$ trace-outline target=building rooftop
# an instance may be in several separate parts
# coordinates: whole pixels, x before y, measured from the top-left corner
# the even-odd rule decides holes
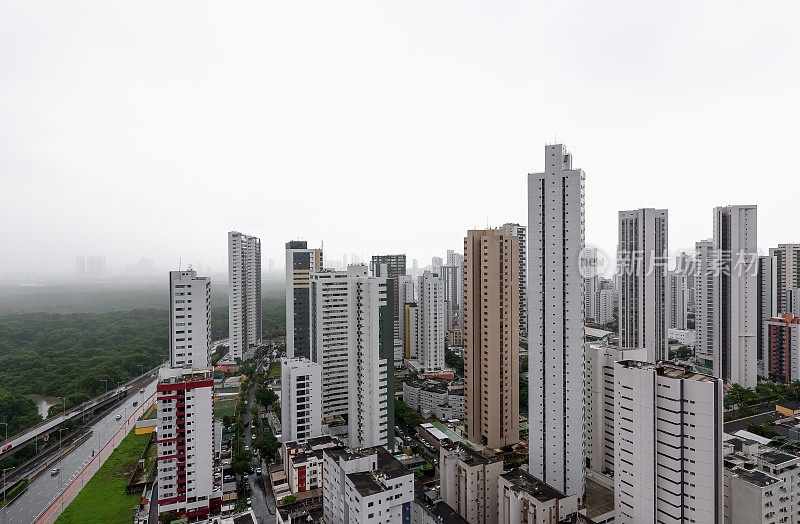
[[[766,473],[756,469],[750,469],[750,470],[740,467],[732,468],[731,470],[734,476],[741,478],[759,487],[766,487],[776,483],[780,482],[782,481]]]
[[[519,469],[513,470],[500,476],[510,483],[513,489],[525,492],[533,496],[542,503],[554,499],[561,499],[566,497],[566,495],[532,475]]]
[[[460,442],[452,444],[446,448],[447,452],[447,456],[451,458],[456,457],[467,465],[471,467],[488,464],[500,461],[503,459],[487,451],[483,453],[474,450]]]
[[[714,382],[720,379],[707,375],[693,371],[692,366],[676,364],[665,362],[660,362],[656,364],[641,361],[631,360],[624,360],[617,363],[626,368],[636,368],[644,370],[654,370],[660,376],[676,379],[701,381],[706,382]]]
[[[418,506],[429,515],[433,516],[437,521],[443,524],[468,524],[468,522],[462,517],[451,507],[442,501],[438,493],[434,490],[427,490],[426,486],[419,481],[415,481],[415,499]]]
[[[800,457],[776,451],[765,451],[759,454],[761,459],[765,462],[770,464],[774,466],[778,466],[786,464],[790,462],[795,462],[800,461]]]
[[[414,380],[405,382],[403,385],[404,389],[406,387],[416,388],[425,391],[443,394],[448,392],[449,383],[446,379],[430,378],[431,379]]]
[[[290,505],[282,506],[277,508],[280,513],[281,519],[285,522],[290,522],[293,518],[296,522],[300,519],[305,522],[314,523],[319,523],[323,521],[323,509],[321,505],[317,504],[312,505],[301,501]]]

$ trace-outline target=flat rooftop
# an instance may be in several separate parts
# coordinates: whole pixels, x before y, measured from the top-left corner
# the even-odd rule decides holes
[[[478,452],[468,447],[462,442],[454,443],[450,448],[445,448],[447,451],[446,455],[449,457],[457,457],[468,466],[472,467],[481,465],[485,465],[503,460],[502,459],[493,455],[488,456]]]
[[[766,451],[761,453],[760,454],[760,458],[766,462],[774,466],[778,466],[787,463],[796,461],[800,459],[799,457],[776,451]]]
[[[714,382],[719,380],[712,376],[693,371],[692,367],[687,365],[682,365],[663,362],[656,364],[641,361],[631,360],[624,360],[617,363],[627,368],[633,368],[645,370],[654,370],[658,375],[676,379],[691,380],[707,382]]]
[[[420,482],[415,480],[415,498],[417,505],[421,507],[425,512],[436,518],[438,522],[445,524],[468,524],[468,522],[451,507],[441,500],[436,492],[427,491],[425,485]]]
[[[566,495],[532,475],[519,469],[515,469],[507,473],[501,475],[501,477],[510,483],[513,488],[527,493],[533,496],[541,502],[545,502],[555,499],[561,499],[566,497]]]
[[[731,470],[734,475],[740,478],[744,479],[753,484],[760,487],[766,487],[779,482],[782,481],[766,473],[756,469],[749,470],[741,467],[736,467]]]

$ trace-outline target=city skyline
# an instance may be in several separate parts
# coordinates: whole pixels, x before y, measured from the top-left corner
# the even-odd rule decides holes
[[[443,255],[436,246],[458,248],[464,230],[525,220],[525,173],[541,170],[541,145],[562,141],[581,154],[582,164],[595,175],[587,184],[587,244],[614,253],[617,210],[650,207],[669,208],[671,249],[692,247],[696,241],[713,236],[710,221],[714,207],[740,203],[759,204],[762,224],[776,224],[793,211],[792,192],[777,192],[765,184],[743,184],[762,169],[766,150],[792,166],[793,122],[799,115],[800,71],[790,67],[798,39],[790,24],[800,6],[787,2],[764,12],[724,3],[674,5],[669,12],[633,1],[611,5],[575,4],[436,7],[394,6],[286,6],[244,5],[237,9],[95,4],[95,11],[52,5],[53,19],[43,20],[35,6],[9,3],[0,8],[0,45],[16,51],[5,59],[0,136],[0,173],[8,199],[0,231],[9,248],[0,263],[0,271],[70,271],[80,254],[104,254],[116,269],[146,256],[163,268],[178,269],[178,260],[200,260],[215,268],[225,267],[219,240],[227,230],[238,229],[265,239],[263,258],[281,260],[283,242],[301,238],[334,252],[384,253],[397,250],[421,261]],[[799,239],[774,228],[762,227],[758,235],[762,250]],[[176,210],[196,227],[177,238],[161,227]],[[561,30],[540,20],[569,20],[580,36],[554,47]],[[397,198],[380,198],[378,178],[404,180]],[[308,213],[295,213],[297,180],[305,181]],[[242,202],[235,196],[242,186],[259,198],[257,203]],[[363,223],[368,215],[390,217],[378,227]],[[329,86],[314,88],[319,70],[330,78]],[[418,234],[436,222],[438,239]],[[424,216],[404,214],[411,199]],[[303,19],[302,37],[290,28]],[[359,206],[337,205],[359,196]],[[250,68],[251,63],[270,63],[268,68]],[[358,246],[348,235],[360,230]],[[650,180],[664,180],[652,192]],[[29,244],[30,237],[49,241]]]

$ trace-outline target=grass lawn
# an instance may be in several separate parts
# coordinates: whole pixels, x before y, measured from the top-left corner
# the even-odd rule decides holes
[[[281,378],[281,367],[280,363],[276,362],[272,362],[268,368],[267,377],[269,379],[277,379]]]
[[[107,524],[129,524],[140,500],[140,494],[126,495],[125,490],[149,439],[150,434],[136,435],[132,430],[123,440],[97,472],[58,518],[55,524],[80,524],[90,522],[101,522]]]
[[[214,417],[220,419],[226,416],[234,416],[235,410],[237,403],[237,398],[230,398],[232,399],[221,400],[217,401],[214,405]]]

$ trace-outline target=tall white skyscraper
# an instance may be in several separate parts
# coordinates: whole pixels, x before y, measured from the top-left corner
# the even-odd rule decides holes
[[[580,259],[584,245],[584,198],[585,175],[582,169],[572,169],[572,157],[562,144],[545,146],[545,172],[528,175],[528,227],[529,365],[530,473],[566,494],[583,497],[585,478],[585,373],[583,277],[580,270]]]
[[[695,247],[695,270],[694,274],[695,286],[695,355],[701,365],[709,369],[713,368],[714,350],[714,268],[716,264],[713,243],[713,238],[696,242]]]
[[[646,208],[619,212],[619,239],[617,256],[620,279],[619,332],[619,343],[621,347],[643,348],[648,350],[648,361],[667,359],[668,325],[667,321],[668,289],[667,281],[668,213],[666,209]]]
[[[656,365],[639,361],[626,360],[617,362],[614,375],[615,439],[614,491],[615,495],[615,524],[682,523],[688,522],[723,524],[723,475],[722,442],[723,421],[722,380],[693,372],[690,366],[680,366],[664,363]]]
[[[311,333],[309,277],[311,273],[322,271],[323,263],[323,249],[309,249],[306,241],[290,241],[285,244],[286,254],[285,266],[286,276],[285,284],[286,294],[286,334],[287,356],[311,358]]]
[[[718,266],[713,276],[714,310],[713,318],[714,346],[714,375],[724,380],[754,388],[757,384],[758,312],[758,296],[757,281],[758,265],[757,242],[757,209],[755,205],[740,205],[714,208],[714,249],[718,257]]]
[[[261,344],[262,335],[261,276],[261,246],[259,238],[231,230],[228,235],[229,340],[231,358],[242,358],[248,349]]]
[[[689,289],[688,283],[689,277],[684,273],[676,271],[670,271],[668,274],[669,290],[668,297],[669,295],[669,328],[683,330],[687,329]]]
[[[518,237],[519,247],[519,334],[520,342],[528,343],[528,325],[529,321],[528,310],[528,280],[527,275],[528,267],[527,258],[528,254],[527,247],[527,227],[514,223],[505,223],[501,228],[506,234]]]
[[[210,277],[198,277],[194,270],[187,271],[170,271],[170,322],[171,326],[170,349],[170,359],[171,367],[176,368],[187,366],[196,369],[210,367],[211,339]]]
[[[426,371],[439,370],[444,369],[444,353],[446,326],[445,303],[445,283],[442,277],[426,270],[419,278],[418,288],[420,312],[422,317],[421,350],[419,361]]]
[[[600,276],[596,273],[597,259],[597,249],[592,247],[588,247],[583,250],[584,284],[584,306],[586,318],[592,319],[596,322],[599,322],[599,306]]]
[[[288,442],[318,437],[322,435],[322,366],[305,358],[282,358],[281,363],[281,442]]]
[[[382,445],[392,449],[394,444],[393,432],[388,429],[394,427],[394,385],[393,381],[394,323],[393,307],[387,300],[388,286],[386,277],[369,277],[366,265],[349,265],[347,271],[326,271],[310,274],[311,326],[311,359],[322,366],[322,410],[324,418],[346,415],[348,419],[348,445],[354,448]]]
[[[800,287],[800,244],[794,243],[789,243],[785,244],[779,244],[777,248],[769,248],[769,255],[777,257],[777,291],[779,295],[778,302],[779,313],[786,313],[790,312],[786,300],[787,292],[795,288]]]
[[[778,291],[777,278],[778,261],[776,256],[758,256],[758,273],[757,278],[758,294],[757,347],[758,375],[764,377],[768,376],[769,342],[769,334],[765,324],[771,319],[778,316],[778,305],[781,301]]]

